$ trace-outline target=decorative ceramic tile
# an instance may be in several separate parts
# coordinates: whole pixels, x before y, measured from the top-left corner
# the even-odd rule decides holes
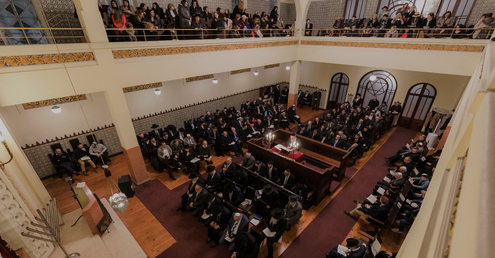
[[[235,70],[230,72],[231,75],[239,74],[241,73],[250,72],[251,70],[251,68],[247,68],[245,69]]]
[[[65,103],[78,101],[82,100],[86,100],[87,98],[85,94],[79,94],[81,95],[66,96],[68,97],[50,99],[48,100],[34,101],[36,102],[23,103],[22,106],[23,106],[25,110],[42,107],[55,105],[56,104],[60,104]]]
[[[37,55],[15,56],[0,56],[0,68],[3,67],[23,66],[32,65],[50,64],[59,63],[67,63],[87,61],[93,61],[95,60],[94,56],[92,52],[80,52],[76,53],[69,53],[53,54]]]
[[[184,54],[190,53],[209,52],[229,50],[250,49],[254,48],[275,47],[282,46],[297,45],[299,41],[286,41],[282,42],[274,42],[258,43],[236,44],[217,45],[203,46],[177,47],[164,48],[142,49],[116,50],[112,51],[113,55],[115,59],[136,57],[157,56],[165,55]]]
[[[200,76],[190,77],[186,78],[186,82],[190,82],[202,80],[210,79],[214,78],[214,75],[212,74],[207,74],[209,75],[204,75]]]
[[[273,68],[278,67],[281,65],[279,64],[273,64],[269,65],[265,65],[264,68],[265,69]]]
[[[379,48],[398,49],[424,50],[448,51],[463,52],[482,52],[485,46],[465,45],[446,45],[432,44],[428,44],[388,43],[379,43],[357,42],[344,42],[322,41],[308,41],[302,40],[300,45],[311,45],[328,46],[351,47]]]
[[[127,87],[123,88],[123,92],[125,93],[137,91],[149,89],[154,88],[162,87],[163,83],[161,82],[157,82],[159,83],[151,83],[142,85]]]

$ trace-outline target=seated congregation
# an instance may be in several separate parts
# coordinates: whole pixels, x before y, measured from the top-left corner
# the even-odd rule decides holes
[[[398,102],[390,107],[374,98],[365,107],[359,93],[351,103],[345,103],[302,124],[296,110],[307,105],[318,110],[321,95],[319,91],[299,93],[298,103],[286,111],[283,104],[287,101],[288,89],[281,91],[279,84],[267,88],[267,97],[243,103],[239,111],[233,107],[206,113],[197,118],[184,121],[184,127],[177,129],[173,124],[162,128],[156,124],[151,125],[152,130],[137,135],[143,155],[157,172],[167,171],[171,179],[175,179],[174,173],[182,172],[188,174],[191,181],[186,191],[182,196],[181,205],[176,211],[189,211],[209,230],[205,240],[212,248],[222,243],[241,257],[257,257],[260,243],[267,243],[269,257],[273,256],[274,245],[286,230],[291,231],[302,215],[302,210],[310,207],[307,201],[309,187],[301,183],[291,171],[271,161],[264,163],[261,157],[256,157],[243,150],[245,143],[253,138],[266,139],[266,134],[277,129],[291,129],[290,124],[295,122],[292,137],[305,137],[349,151],[354,161],[360,157],[389,129],[394,126],[401,107]],[[357,207],[346,213],[356,220],[358,215],[366,218],[377,230],[365,233],[370,240],[375,239],[386,225],[396,223],[393,231],[398,233],[407,232],[420,208],[440,153],[427,155],[425,136],[420,136],[417,141],[408,144],[386,160],[386,164],[395,167],[387,171],[383,181],[377,182],[376,186],[364,201],[355,200]],[[219,157],[229,155],[223,164],[217,167],[212,166],[214,156]],[[249,222],[253,219],[265,221],[258,228]],[[203,167],[206,171],[206,178],[199,173]],[[273,235],[262,232],[266,226]]]

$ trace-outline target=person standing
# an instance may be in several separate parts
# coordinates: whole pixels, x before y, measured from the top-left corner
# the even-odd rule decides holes
[[[287,224],[286,231],[290,231],[292,226],[294,226],[299,220],[302,216],[302,205],[298,200],[297,196],[293,195],[289,197],[289,201],[287,204],[284,209],[285,217],[287,221]]]
[[[321,97],[321,93],[319,89],[317,89],[315,93],[314,91],[312,98],[313,96],[312,106],[312,110],[319,110],[319,108]]]
[[[283,233],[286,229],[287,225],[287,221],[284,216],[283,210],[280,208],[274,208],[266,220],[268,224],[268,228],[271,232],[275,233],[275,235],[266,237],[266,242],[268,249],[268,258],[273,258],[273,245],[278,242]]]

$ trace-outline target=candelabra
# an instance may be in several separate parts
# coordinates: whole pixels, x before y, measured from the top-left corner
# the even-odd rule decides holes
[[[270,134],[269,132],[266,138],[268,139],[269,145],[269,149],[271,149],[272,142],[274,138],[274,134],[270,132]]]
[[[295,154],[294,154],[296,149],[297,149],[299,145],[297,142],[293,142],[290,144],[290,148],[292,149],[292,153],[293,155],[292,157],[295,161]]]
[[[5,162],[0,161],[0,168],[3,169],[5,165],[12,161],[13,157],[13,155],[8,146],[3,136],[1,130],[0,133],[0,143],[3,144],[7,151],[9,155],[9,160]]]

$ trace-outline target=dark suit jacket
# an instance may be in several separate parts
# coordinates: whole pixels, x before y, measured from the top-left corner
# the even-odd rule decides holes
[[[271,194],[269,195],[267,195],[264,191],[262,194],[261,200],[263,201],[272,208],[279,207],[280,205],[280,198],[278,190],[273,190]]]
[[[387,204],[388,205],[382,205],[378,202],[371,206],[371,208],[366,210],[367,214],[376,219],[383,222],[386,220],[391,207]]]
[[[278,222],[274,224],[271,224],[269,223],[272,217],[273,217],[271,213],[265,222],[268,224],[269,231],[276,232],[276,234],[273,238],[276,240],[274,241],[278,241],[284,232],[286,228],[287,224],[287,220],[284,217],[278,220]]]
[[[158,129],[158,135],[153,129],[150,133],[150,139],[153,138],[157,139],[156,140],[164,138],[163,137],[163,133],[162,129]]]
[[[202,191],[198,193],[195,191],[193,194],[193,195],[190,200],[193,204],[193,207],[202,210],[205,208],[208,202],[208,191],[204,189],[202,189]],[[198,196],[197,198],[195,197]]]
[[[283,174],[280,178],[280,185],[289,190],[291,190],[295,187],[296,183],[296,179],[294,175],[291,173],[289,176],[289,177],[286,184],[284,186],[285,177]]]
[[[245,234],[247,236],[247,240],[244,242],[237,241],[238,238],[235,238],[234,243],[235,243],[234,250],[235,253],[237,258],[257,258],[259,253],[259,245],[257,242],[255,237],[247,232],[242,232],[237,234],[237,235],[241,234]]]
[[[206,181],[206,185],[211,187],[207,188],[207,189],[212,192],[216,192],[221,191],[221,177],[220,173],[216,172],[215,173],[213,177],[210,173],[210,176],[209,174]]]
[[[191,180],[189,185],[188,187],[189,193],[194,193],[195,191],[195,185],[198,183],[200,183],[204,186],[206,183],[206,181],[201,177],[199,177],[197,181],[195,182],[197,183],[192,183],[194,182]]]
[[[218,130],[217,129],[216,133],[212,130],[209,130],[207,134],[208,138],[210,144],[216,144],[220,139],[220,135]],[[213,138],[215,138],[215,134],[216,136],[216,140]]]
[[[247,231],[249,223],[249,220],[246,215],[245,215],[241,213],[242,217],[239,224],[237,231],[237,234],[243,231]],[[235,222],[234,219],[234,214],[232,214],[232,216],[226,228],[229,232],[230,235],[230,231],[233,227]]]
[[[222,166],[222,174],[224,177],[230,179],[228,180],[233,180],[234,171],[236,170],[236,164],[232,162],[229,166],[226,171],[223,171],[223,168],[228,165],[227,164],[225,161],[224,164]]]
[[[226,202],[228,202],[234,206],[235,207],[237,207],[243,200],[244,202],[244,195],[243,195],[241,190],[238,186],[234,186],[234,189],[232,193],[232,197],[230,197],[230,195],[228,192],[224,191],[223,194],[223,198],[224,198]]]
[[[270,180],[271,181],[276,182],[280,177],[280,175],[278,170],[274,165],[272,168],[271,178],[269,174],[269,169],[267,165],[265,172],[266,173],[260,174],[260,175]]]
[[[305,36],[311,36],[312,34],[313,25],[312,23],[308,24],[306,22],[305,27],[306,30],[305,31]],[[307,32],[309,32],[309,35],[307,35]]]
[[[344,144],[344,141],[341,139],[339,139],[335,146],[336,147],[341,148],[343,148]],[[329,145],[330,145],[334,146],[336,140],[335,138],[331,140],[330,139]]]

